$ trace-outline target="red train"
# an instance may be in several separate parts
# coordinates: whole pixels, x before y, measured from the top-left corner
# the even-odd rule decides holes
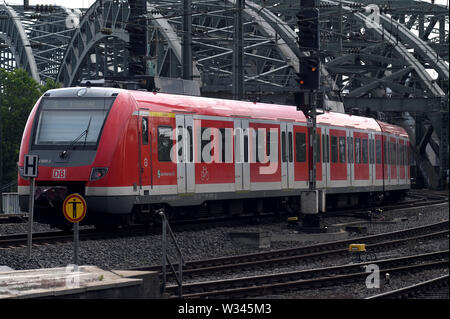
[[[151,219],[153,211],[164,206],[166,211],[178,216],[191,216],[287,210],[294,211],[301,210],[300,193],[308,188],[309,167],[311,160],[306,119],[303,113],[290,106],[246,102],[106,88],[78,88],[51,89],[41,97],[31,112],[23,134],[20,152],[18,181],[21,209],[28,210],[29,181],[22,177],[24,154],[39,154],[39,175],[36,181],[35,217],[37,221],[58,226],[64,225],[61,203],[68,194],[76,192],[85,197],[88,209],[85,223],[93,224],[116,223],[130,223]],[[409,145],[408,135],[402,128],[369,118],[328,112],[317,117],[318,136],[317,187],[327,197],[327,205],[337,207],[368,202],[382,197],[403,194],[410,186]]]

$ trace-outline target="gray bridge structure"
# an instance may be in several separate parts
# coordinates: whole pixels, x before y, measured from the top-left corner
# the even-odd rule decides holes
[[[296,15],[300,10],[300,0],[98,0],[90,8],[70,9],[59,6],[29,6],[0,4],[0,67],[9,70],[22,67],[39,83],[51,78],[65,87],[81,85],[87,80],[113,79],[119,82],[126,79],[139,81],[140,78],[151,77],[162,92],[192,93],[207,96],[294,105],[294,92],[298,91],[299,58],[309,54],[299,46]],[[441,188],[447,186],[449,162],[448,104],[449,72],[448,31],[449,7],[423,1],[401,0],[392,1],[380,0],[330,1],[319,1],[321,45],[319,53],[321,58],[321,90],[324,96],[323,108],[341,112],[359,113],[401,125],[409,132],[417,175],[428,188]]]

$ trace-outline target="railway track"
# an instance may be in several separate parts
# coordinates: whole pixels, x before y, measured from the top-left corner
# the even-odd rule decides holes
[[[177,231],[203,229],[210,227],[227,226],[238,224],[245,222],[251,223],[257,217],[259,222],[266,219],[266,222],[273,222],[275,217],[280,222],[280,217],[276,214],[264,214],[260,216],[244,216],[229,218],[208,218],[197,220],[179,220],[171,223],[174,230]],[[131,236],[147,235],[158,234],[160,230],[157,226],[150,229],[144,225],[133,225],[117,231],[101,231],[93,229],[86,229],[80,230],[80,240],[89,240],[113,238]],[[379,208],[385,211],[415,207],[435,205],[448,202],[448,197],[440,194],[432,194],[430,195],[413,192],[417,198],[416,200],[390,205],[379,206]],[[65,231],[54,231],[50,232],[33,233],[33,244],[51,244],[65,242],[72,240],[72,233]],[[6,235],[0,236],[0,248],[12,248],[25,246],[27,241],[27,233],[20,233],[22,234]],[[361,209],[351,209],[327,213],[327,216],[346,215],[350,215],[354,217],[365,217]],[[21,216],[2,217],[10,221],[16,222],[27,221],[26,216]],[[2,223],[2,219],[0,219],[0,224]],[[366,212],[370,210],[366,209]]]
[[[384,293],[375,295],[365,298],[366,299],[400,299],[404,298],[413,299],[449,299],[449,274],[442,276],[429,280],[416,284]]]
[[[24,214],[0,214],[0,224],[9,224],[24,223],[28,221],[28,217],[26,213],[22,213]]]
[[[300,262],[305,260],[309,261],[326,258],[333,257],[340,255],[348,256],[348,245],[354,243],[365,243],[367,251],[372,252],[376,252],[380,250],[404,244],[411,241],[424,240],[436,238],[448,237],[449,233],[449,226],[448,221],[428,225],[404,230],[381,234],[361,237],[338,241],[300,247],[234,256],[230,256],[201,260],[187,262],[183,267],[183,277],[204,276],[215,273],[233,272],[234,273],[247,269],[253,269],[276,266],[286,265]],[[133,268],[132,270],[161,271],[161,265],[156,266],[142,267]]]
[[[309,289],[329,286],[352,282],[359,282],[363,285],[370,272],[365,271],[366,266],[370,265],[372,262],[359,263],[314,269],[248,277],[190,283],[183,285],[183,298],[242,298],[252,296],[265,296],[273,293],[290,292],[300,289]],[[448,267],[448,251],[437,252],[417,255],[412,256],[379,260],[376,263],[380,270],[380,279],[386,274],[408,273],[428,269],[432,269]],[[169,285],[165,288],[170,298],[174,298],[178,291],[178,285]]]

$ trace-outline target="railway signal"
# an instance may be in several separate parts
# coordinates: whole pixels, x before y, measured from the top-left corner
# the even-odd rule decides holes
[[[298,20],[299,38],[298,42],[301,49],[304,50],[314,50],[316,51],[320,49],[320,40],[319,17],[319,10],[316,8],[303,8],[297,15]]]
[[[300,63],[299,67],[301,72],[297,74],[298,78],[298,82],[300,90],[305,90],[309,91],[320,90],[320,61],[319,57],[315,56],[311,56],[309,57],[305,57],[300,59]]]
[[[320,47],[319,11],[314,0],[303,0],[301,3],[301,11],[297,13],[298,23],[298,43],[300,51],[305,51],[306,56],[299,58],[299,73],[297,73],[299,90],[295,95],[297,110],[302,111],[307,118],[308,134],[309,138],[309,157],[308,161],[309,181],[309,192],[302,193],[301,199],[302,203],[303,222],[303,226],[316,228],[320,227],[320,219],[318,215],[318,191],[316,188],[316,159],[318,150],[316,148],[317,131],[316,118],[316,110],[317,106],[316,101],[317,92],[320,88],[320,60],[318,55]]]

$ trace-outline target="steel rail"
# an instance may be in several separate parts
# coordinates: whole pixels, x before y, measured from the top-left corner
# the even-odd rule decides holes
[[[304,270],[273,274],[230,279],[191,283],[183,285],[184,294],[184,298],[214,297],[252,295],[266,295],[272,291],[288,288],[305,288],[334,285],[340,283],[364,279],[368,276],[367,272],[361,270],[374,263],[369,262]],[[406,272],[448,266],[448,250],[437,252],[404,257],[379,260],[376,263],[380,270],[380,274]],[[173,293],[175,286],[171,285],[167,287],[167,293]],[[431,262],[425,262],[431,260]]]

